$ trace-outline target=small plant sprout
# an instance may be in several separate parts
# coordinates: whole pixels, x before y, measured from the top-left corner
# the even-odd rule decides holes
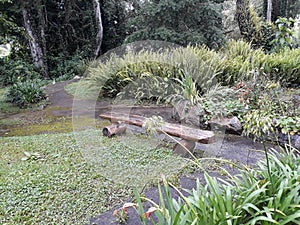
[[[146,132],[150,134],[151,135],[156,135],[157,133],[157,129],[161,128],[163,126],[164,122],[163,118],[159,116],[152,116],[151,118],[147,118],[143,125],[143,128],[145,128]]]
[[[134,203],[125,203],[122,208],[125,213],[127,214],[128,213],[127,209],[131,207],[135,207],[137,205]]]
[[[163,211],[162,210],[156,207],[150,207],[147,211],[147,213],[146,211],[144,215],[149,221],[151,218],[151,214],[159,210],[159,211]]]
[[[25,151],[24,150],[24,154],[25,156],[21,158],[22,161],[33,160],[38,160],[42,159],[42,157],[40,153],[36,152],[32,153]]]
[[[125,203],[121,208],[114,210],[113,215],[114,216],[115,216],[118,223],[125,223],[128,219],[128,208],[132,208],[131,207],[135,208],[138,205],[134,203],[132,203],[128,202],[130,203]]]

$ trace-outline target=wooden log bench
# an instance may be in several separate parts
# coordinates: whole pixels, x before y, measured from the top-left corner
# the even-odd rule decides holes
[[[174,151],[181,155],[185,155],[186,151],[182,146],[183,145],[192,152],[195,146],[195,142],[198,142],[206,144],[213,142],[214,137],[214,133],[211,131],[203,130],[196,128],[189,127],[184,125],[165,122],[162,126],[157,128],[157,132],[164,132],[172,136],[182,138],[182,141],[174,146]],[[100,114],[100,118],[109,120],[113,123],[119,123],[121,122],[137,126],[142,127],[147,118],[137,115],[131,115],[119,113],[109,112],[111,113],[104,113]],[[107,127],[102,130],[104,135],[104,131],[107,132]]]

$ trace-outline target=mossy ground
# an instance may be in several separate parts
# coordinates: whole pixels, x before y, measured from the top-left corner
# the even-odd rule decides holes
[[[19,126],[13,126],[4,136],[8,137],[11,136],[28,136],[42,134],[47,134],[66,133],[73,132],[74,126],[73,128],[73,123],[72,118],[68,117],[48,117],[48,119],[44,121],[42,122],[44,123],[38,123],[28,124],[25,126],[19,123],[14,124]],[[94,119],[88,118],[81,118],[80,123],[79,125],[77,120],[76,124],[77,129],[78,131],[78,127],[81,127],[80,130],[84,130],[86,128],[85,125],[90,123],[95,122],[95,129],[96,128],[100,128],[110,124],[110,122],[102,121],[95,121]]]

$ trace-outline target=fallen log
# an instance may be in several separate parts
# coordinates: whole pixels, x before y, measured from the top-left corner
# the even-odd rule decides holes
[[[111,125],[103,128],[102,132],[104,136],[111,137],[115,135],[119,135],[124,133],[126,130],[126,126],[123,124],[119,124],[121,125]]]
[[[173,136],[180,137],[183,139],[207,144],[213,141],[214,135],[215,134],[211,131],[202,130],[197,128],[193,128],[186,126],[178,124],[168,123],[164,123],[163,127],[158,127],[157,130],[159,132],[164,132],[168,134]],[[142,127],[147,118],[145,117],[140,116],[136,115],[128,115],[119,113],[115,113],[111,112],[112,113],[104,113],[100,114],[100,117],[104,119],[108,119],[112,121],[113,122],[122,121],[129,124],[138,126]]]

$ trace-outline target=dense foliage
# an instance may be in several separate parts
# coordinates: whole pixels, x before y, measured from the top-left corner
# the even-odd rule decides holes
[[[17,57],[18,59],[31,58],[31,63],[35,64],[42,76],[46,78],[56,78],[62,75],[61,67],[65,67],[66,64],[74,64],[78,62],[77,58],[88,59],[94,58],[94,51],[96,47],[96,40],[97,28],[95,19],[95,11],[93,1],[84,1],[80,0],[72,1],[46,1],[40,0],[33,3],[30,1],[24,1],[20,2],[16,0],[14,1],[4,1],[0,2],[1,16],[1,28],[0,39],[1,43],[10,43],[13,50],[11,56],[4,63],[9,64]],[[130,15],[126,8],[130,1],[110,1],[104,0],[100,2],[101,4],[103,31],[103,39],[100,51],[104,52],[122,44],[127,32],[126,27],[127,15]],[[34,58],[35,51],[31,50],[34,42],[42,49],[38,59]],[[9,76],[5,70],[1,76]],[[69,74],[73,72],[66,70],[64,71]],[[44,61],[40,65],[39,61]],[[81,73],[75,75],[83,75]],[[67,77],[71,77],[64,74]]]
[[[133,33],[127,37],[127,42],[150,39],[155,40],[161,40],[170,42],[185,46],[189,44],[205,44],[212,48],[216,48],[222,45],[224,38],[222,31],[222,21],[221,12],[223,0],[210,1],[206,0],[201,0],[183,1],[177,0],[173,1],[167,0],[161,1],[146,1],[142,3],[135,17],[130,20],[133,27]]]
[[[148,51],[136,53],[129,52],[122,57],[115,55],[111,57],[104,63],[93,62],[88,70],[87,80],[83,82],[90,83],[90,88],[94,87],[100,89],[100,95],[114,97],[130,83],[135,82],[144,77],[151,79],[155,77],[164,78],[170,78],[172,82],[177,82],[176,79],[183,81],[186,77],[190,76],[196,84],[200,95],[205,90],[209,89],[212,85],[220,82],[225,85],[233,85],[242,80],[248,80],[252,78],[256,71],[267,76],[270,80],[280,81],[287,86],[297,86],[300,82],[300,69],[299,65],[300,53],[300,49],[284,49],[278,53],[267,54],[260,49],[253,50],[250,44],[243,41],[231,41],[218,52],[209,49],[205,47],[195,47],[179,48],[162,52],[154,52]],[[159,88],[155,86],[151,89]]]

